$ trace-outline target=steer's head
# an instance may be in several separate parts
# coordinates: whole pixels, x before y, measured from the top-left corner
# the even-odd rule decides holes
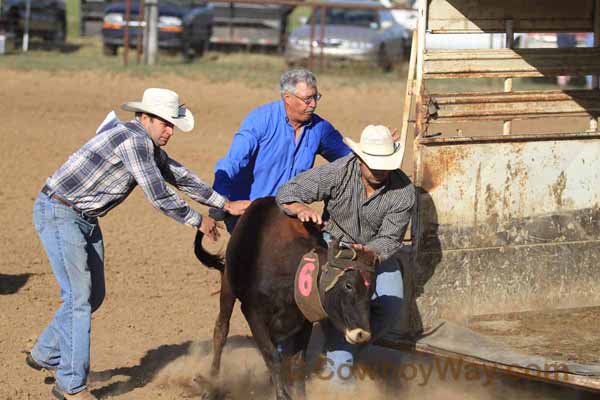
[[[344,248],[339,248],[337,242],[332,242],[328,252],[328,267],[322,272],[328,275],[321,281],[328,284],[320,290],[324,291],[322,297],[323,305],[330,319],[336,328],[345,334],[346,340],[350,343],[364,343],[370,340],[371,336],[369,320],[370,320],[370,301],[375,289],[375,270],[377,259],[374,253],[367,251],[360,251]]]

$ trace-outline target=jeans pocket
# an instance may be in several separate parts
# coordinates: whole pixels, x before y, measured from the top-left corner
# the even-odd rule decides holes
[[[88,242],[87,237],[90,234],[92,227],[78,216],[70,209],[64,206],[56,206],[53,208],[55,220],[61,236],[64,241],[71,244],[81,246],[85,246]]]

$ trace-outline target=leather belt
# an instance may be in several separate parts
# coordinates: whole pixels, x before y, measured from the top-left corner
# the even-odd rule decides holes
[[[71,202],[66,199],[53,191],[48,185],[44,185],[41,192],[47,195],[51,199],[55,200],[66,206],[70,208],[74,211],[79,215],[89,222],[93,222],[96,218],[88,215],[84,212],[78,208]]]

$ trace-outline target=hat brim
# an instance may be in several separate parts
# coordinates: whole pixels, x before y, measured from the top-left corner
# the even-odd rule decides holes
[[[350,138],[344,137],[343,140],[358,157],[372,170],[393,170],[400,169],[404,155],[404,147],[397,143],[394,153],[390,155],[382,156],[367,154],[361,150],[359,144],[355,142]]]
[[[181,117],[175,117],[166,112],[164,109],[155,108],[146,105],[141,102],[127,102],[122,105],[121,108],[126,111],[135,112],[141,112],[155,115],[173,124],[178,129],[184,132],[190,132],[194,127],[194,117],[190,110],[186,108],[185,116]]]

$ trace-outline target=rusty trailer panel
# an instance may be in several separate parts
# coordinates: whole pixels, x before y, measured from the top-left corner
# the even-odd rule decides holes
[[[417,351],[421,353],[428,354],[436,358],[455,361],[461,366],[463,362],[477,368],[490,369],[499,374],[504,374],[518,378],[537,381],[551,384],[584,389],[588,391],[600,392],[600,378],[570,374],[559,371],[542,371],[511,365],[506,365],[492,361],[482,359],[477,357],[467,356],[431,346],[406,340],[383,340],[376,344],[386,347],[403,351]]]
[[[518,138],[478,138],[474,140],[452,140],[438,139],[416,140],[416,186],[421,189],[418,198],[417,225],[419,230],[416,234],[417,264],[414,278],[417,286],[419,316],[425,324],[440,317],[453,319],[484,313],[522,310],[539,307],[559,307],[568,304],[591,304],[600,302],[597,284],[600,280],[600,195],[600,170],[594,167],[600,164],[600,135],[574,134],[566,141],[563,135],[525,135]]]
[[[501,1],[493,0],[428,0],[427,30],[434,33],[456,33],[505,32],[505,21],[512,20],[515,32],[553,32],[562,31],[585,32],[593,31],[593,22],[594,0],[574,0],[567,2],[559,0],[538,0],[534,1],[508,0]]]
[[[531,49],[507,49],[439,50],[427,50],[424,55],[424,79],[484,78],[521,77],[537,77],[563,75],[578,76],[600,74],[600,48],[563,48]]]
[[[505,120],[543,118],[548,116],[561,117],[588,116],[597,117],[600,113],[600,91],[580,90],[573,90],[569,91],[533,91],[481,93],[456,93],[434,94],[428,95],[426,102],[434,107],[429,112],[428,118],[440,122],[470,121],[479,120]]]
[[[597,117],[600,113],[600,94],[597,76],[600,65],[600,0],[547,1],[493,0],[419,0],[418,44],[412,51],[417,53],[416,82],[414,86],[414,181],[418,196],[411,227],[412,246],[410,254],[402,259],[405,291],[404,307],[390,343],[399,343],[406,338],[414,350],[449,357],[469,355],[471,363],[514,371],[524,358],[507,356],[501,351],[491,350],[476,340],[460,343],[464,333],[440,332],[435,327],[441,319],[468,326],[470,320],[479,315],[596,306],[600,303],[600,146]],[[594,32],[595,48],[567,49],[514,49],[514,32]],[[427,50],[427,33],[506,33],[506,49]],[[513,78],[537,76],[553,77],[561,75],[593,75],[591,91],[513,91]],[[504,78],[504,93],[455,93],[433,94],[425,87],[432,79]],[[589,117],[589,131],[582,132],[575,127],[562,134],[548,121],[552,133],[538,134],[527,132],[512,135],[512,120],[585,115]],[[600,365],[594,364],[587,372],[581,369],[574,372],[577,387],[600,390]],[[455,122],[502,121],[502,135],[490,136],[499,124],[464,126]],[[536,354],[531,343],[524,339],[525,359]],[[447,131],[437,132],[444,122],[453,123]],[[464,128],[482,130],[464,137]],[[516,374],[527,378],[528,365]],[[454,348],[457,354],[443,354]],[[436,131],[428,130],[435,121]],[[543,367],[530,369],[544,372]]]

